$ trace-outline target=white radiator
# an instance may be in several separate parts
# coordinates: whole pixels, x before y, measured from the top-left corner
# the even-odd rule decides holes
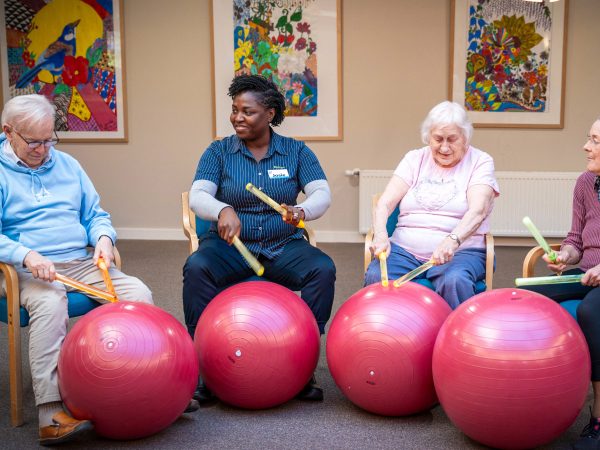
[[[496,172],[501,194],[496,200],[491,220],[491,232],[496,236],[520,236],[529,237],[530,233],[522,223],[522,218],[528,215],[545,237],[564,237],[571,227],[572,192],[579,172]],[[360,170],[359,177],[359,231],[365,235],[371,227],[371,214],[372,196],[378,192],[382,192],[393,174],[393,170]]]

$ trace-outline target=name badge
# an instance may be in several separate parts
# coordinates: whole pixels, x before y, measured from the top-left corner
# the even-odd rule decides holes
[[[274,179],[284,179],[289,178],[289,174],[287,169],[283,168],[284,169],[276,169],[268,170],[268,174],[269,178]]]

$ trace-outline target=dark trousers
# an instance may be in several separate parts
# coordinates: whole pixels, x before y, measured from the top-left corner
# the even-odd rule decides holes
[[[585,286],[580,283],[564,283],[564,284],[529,286],[523,288],[540,293],[558,302],[568,300],[581,299],[581,302],[577,308],[577,320],[585,336],[590,351],[592,371],[591,381],[600,381],[600,287]],[[579,274],[585,273],[579,269],[571,269],[563,273],[564,275]]]
[[[273,259],[259,257],[259,261],[264,265],[265,270],[263,278],[284,286],[293,291],[301,291],[301,297],[310,308],[317,322],[321,335],[330,316],[334,297],[334,288],[336,273],[335,266],[331,258],[320,250],[312,246],[305,239],[295,239],[287,244],[279,255]],[[203,311],[212,299],[224,288],[246,279],[254,274],[236,249],[229,245],[215,234],[211,234],[200,241],[198,250],[188,257],[183,269],[183,301],[185,320],[189,333],[193,338],[198,320]]]

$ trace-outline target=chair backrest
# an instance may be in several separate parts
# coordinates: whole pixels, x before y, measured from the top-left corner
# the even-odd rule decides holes
[[[211,225],[210,221],[202,219],[196,216],[189,206],[189,192],[186,191],[181,194],[182,208],[182,225],[185,236],[188,238],[189,244],[189,252],[190,254],[197,250],[199,238],[209,230]],[[314,232],[307,224],[303,230],[305,239],[309,241],[309,243],[317,248],[317,244]]]

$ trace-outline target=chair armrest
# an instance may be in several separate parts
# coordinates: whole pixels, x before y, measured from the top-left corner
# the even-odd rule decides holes
[[[186,191],[181,194],[182,204],[182,224],[184,235],[187,237],[189,245],[189,253],[191,254],[197,250],[198,246],[198,237],[196,233],[195,222],[195,217],[194,212],[190,210],[189,205],[189,192]]]
[[[122,260],[119,252],[116,246],[113,247],[114,260],[115,266],[120,270],[121,270],[122,264]]]
[[[533,277],[534,275],[535,266],[537,262],[545,252],[540,246],[536,246],[529,251],[526,256],[523,263],[523,278]],[[560,250],[561,244],[553,244],[549,246],[552,250],[556,251]]]
[[[372,228],[368,231],[368,232],[365,237],[364,252],[364,272],[366,273],[368,267],[373,258],[373,256],[370,249],[373,239],[374,235],[374,232]]]
[[[20,304],[18,275],[15,269],[12,265],[2,262],[0,262],[0,270],[4,276],[6,283],[6,295],[8,307],[9,323],[10,323],[12,312],[12,317],[18,320]]]
[[[485,233],[486,255],[486,272],[485,276],[486,290],[492,290],[493,283],[494,265],[495,252],[494,243],[494,236],[490,233]]]

